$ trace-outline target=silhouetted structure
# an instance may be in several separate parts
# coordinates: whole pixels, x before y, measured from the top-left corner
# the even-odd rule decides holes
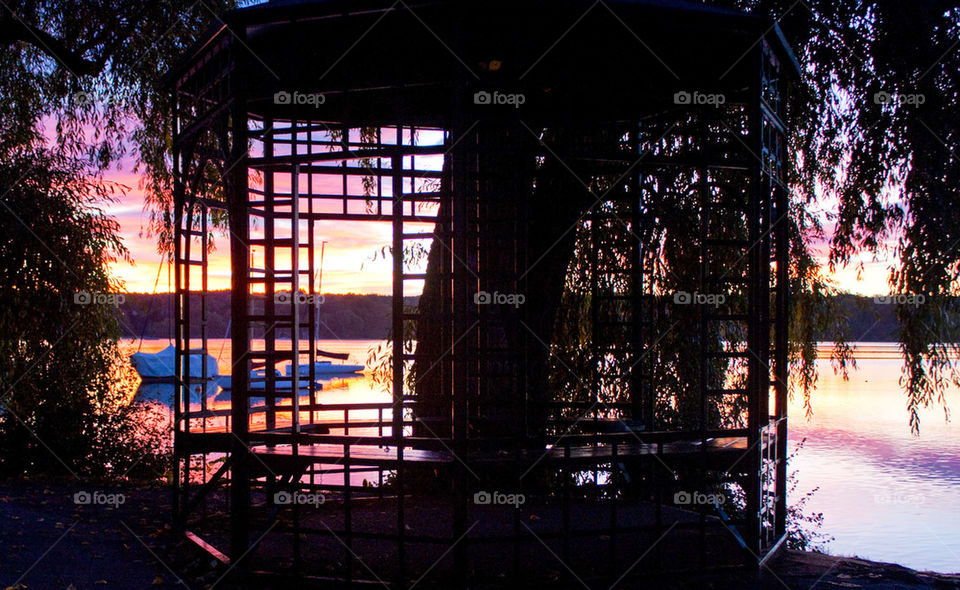
[[[206,347],[205,318],[190,311],[207,289],[207,236],[214,213],[228,216],[232,267],[233,406],[226,411],[190,403],[187,383],[177,395],[177,520],[202,547],[253,572],[424,585],[523,579],[544,584],[754,563],[771,556],[785,535],[788,229],[785,181],[787,81],[798,68],[775,23],[768,19],[682,3],[608,0],[482,2],[329,0],[274,3],[233,11],[167,76],[173,95],[179,374],[187,375],[186,351]],[[328,220],[390,223],[393,256],[392,403],[326,404],[310,378],[281,381],[273,371],[315,359],[314,277],[317,222]],[[402,297],[424,287],[418,310],[405,308]]]

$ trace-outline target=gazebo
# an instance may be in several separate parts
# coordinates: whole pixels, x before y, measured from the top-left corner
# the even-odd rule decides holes
[[[787,93],[799,67],[775,22],[760,16],[665,0],[395,0],[280,0],[231,11],[166,76],[173,103],[177,369],[174,521],[192,541],[240,571],[362,585],[469,587],[506,581],[557,585],[723,567],[758,567],[785,542],[788,348]],[[280,378],[288,366],[313,365],[318,356],[315,277],[320,224],[339,221],[390,225],[393,305],[389,360],[391,403],[326,403],[311,369]],[[232,380],[228,410],[191,399],[190,355],[207,351],[209,240],[216,227],[229,228]]]

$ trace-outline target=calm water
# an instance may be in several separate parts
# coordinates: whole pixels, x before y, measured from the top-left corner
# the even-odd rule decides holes
[[[904,396],[898,384],[902,364],[894,344],[860,343],[858,347],[858,368],[847,382],[834,375],[828,360],[820,361],[820,381],[813,397],[813,417],[807,418],[799,395],[791,403],[791,448],[804,438],[805,444],[791,464],[798,471],[799,483],[794,496],[799,497],[815,487],[820,488],[807,505],[809,511],[824,513],[824,532],[836,538],[827,547],[828,552],[839,555],[856,555],[874,560],[896,562],[915,569],[954,572],[960,571],[960,429],[954,423],[945,423],[942,410],[933,407],[922,412],[920,437],[911,436]],[[389,401],[389,395],[374,386],[366,375],[322,382],[321,403]],[[350,353],[350,363],[364,364],[368,351],[378,340],[321,341],[322,349]],[[228,340],[210,340],[209,351],[218,358],[222,374],[229,372],[231,361]],[[144,340],[142,350],[149,352],[165,348],[167,340]],[[948,404],[954,409],[960,408],[960,395],[954,390],[948,394]],[[218,395],[215,387],[207,397]]]
[[[847,382],[834,375],[828,360],[820,360],[820,381],[812,399],[814,415],[807,420],[800,395],[790,404],[792,446],[805,437],[807,441],[790,466],[799,470],[798,495],[820,486],[807,507],[824,515],[824,531],[836,538],[827,548],[829,553],[899,563],[911,568],[947,572],[960,572],[960,430],[955,423],[945,423],[943,410],[932,407],[921,412],[920,437],[911,436],[905,397],[898,384],[902,363],[895,345],[880,343],[858,343],[858,367]],[[947,403],[955,412],[960,406],[960,396],[955,389],[948,392]]]

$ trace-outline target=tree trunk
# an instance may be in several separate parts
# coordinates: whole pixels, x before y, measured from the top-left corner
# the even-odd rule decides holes
[[[447,245],[434,241],[430,251],[416,330],[417,347],[414,368],[417,417],[428,424],[415,428],[415,435],[448,437],[452,429],[451,375],[444,360],[457,338],[467,338],[476,345],[480,358],[460,359],[470,363],[467,384],[455,384],[470,400],[470,436],[523,436],[536,440],[542,433],[542,402],[549,400],[549,348],[576,235],[575,227],[583,213],[596,201],[584,185],[590,177],[575,161],[563,158],[584,140],[584,133],[558,131],[543,138],[551,148],[544,152],[531,132],[520,123],[481,123],[457,147],[468,150],[471,169],[464,172],[475,176],[479,199],[474,210],[477,220],[470,250],[477,255],[467,260],[452,260]],[[443,315],[451,310],[445,291],[444,265],[477,278],[478,290],[491,294],[524,296],[524,303],[477,305],[478,324],[470,334],[451,334]],[[450,212],[442,205],[439,217],[444,220]],[[545,153],[538,168],[537,154]]]

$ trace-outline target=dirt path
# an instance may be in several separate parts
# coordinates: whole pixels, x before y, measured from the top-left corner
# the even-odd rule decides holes
[[[199,559],[177,551],[180,546],[166,527],[170,514],[170,491],[154,488],[121,488],[91,484],[37,483],[0,484],[0,588],[39,590],[52,589],[90,590],[116,588],[152,588],[158,590],[177,588],[202,588],[206,581],[194,576],[177,583],[180,576],[202,564],[190,562]],[[229,588],[221,582],[216,588]]]
[[[187,589],[191,590],[210,589],[235,590],[242,587],[206,555],[170,531],[168,524],[171,512],[169,490],[152,487],[114,487],[89,484],[19,482],[0,484],[0,590],[97,590],[115,588]],[[897,565],[806,553],[787,552],[758,575],[745,573],[624,583],[620,588],[660,588],[700,590],[822,590],[848,588],[879,590],[960,589],[960,575],[953,576],[916,572]],[[292,588],[290,584],[277,584],[276,588]],[[249,588],[268,588],[262,582]]]

